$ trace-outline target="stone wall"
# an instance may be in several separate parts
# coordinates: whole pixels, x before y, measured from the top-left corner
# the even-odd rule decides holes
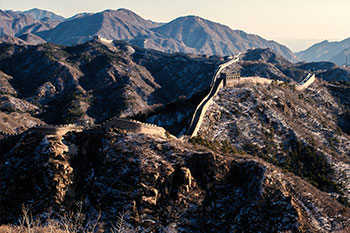
[[[68,132],[71,131],[82,131],[84,127],[83,126],[79,126],[72,124],[66,124],[64,125],[38,125],[27,130],[24,132],[31,132],[39,136],[51,135],[62,136]],[[11,134],[5,133],[7,132],[0,131],[0,135],[4,136],[2,137],[6,137],[17,136],[21,134],[22,133]]]
[[[115,118],[113,118],[98,126],[103,128],[114,127],[132,132],[139,133],[150,134],[162,136],[166,136],[166,130],[163,128],[153,124],[145,123],[140,122],[135,120],[130,120]],[[31,132],[38,136],[42,137],[47,135],[62,136],[71,131],[78,132],[82,131],[85,127],[72,124],[65,125],[39,125],[29,129],[24,132]],[[0,130],[0,139],[20,135],[18,134],[9,134]]]
[[[154,135],[165,136],[166,132],[167,131],[163,128],[153,124],[145,123],[140,122],[135,120],[131,120],[116,118],[112,118],[101,125],[101,127],[105,128],[114,127],[132,132],[139,133],[150,134]]]
[[[29,130],[33,132],[35,134],[39,136],[54,135],[58,136],[62,136],[66,134],[68,132],[73,131],[78,132],[83,130],[84,128],[83,126],[79,126],[72,124],[69,124],[65,125],[47,125],[37,126],[30,129]]]
[[[242,77],[238,79],[229,79],[225,80],[225,86],[223,87],[233,87],[239,84],[271,84],[274,80],[269,79],[256,76],[252,77]],[[277,81],[278,83],[283,81]]]
[[[315,74],[309,74],[308,76],[296,85],[295,90],[299,91],[303,91],[309,87],[315,80]]]
[[[190,135],[192,137],[196,135],[205,112],[210,103],[211,103],[212,99],[216,94],[219,90],[221,88],[224,86],[223,80],[220,76],[223,69],[239,60],[240,53],[239,53],[231,60],[227,62],[220,65],[219,66],[216,71],[214,75],[210,86],[211,88],[208,94],[203,99],[197,107],[191,120],[191,122],[188,130],[187,135]]]
[[[214,97],[216,96],[220,89],[224,87],[224,82],[222,79],[217,81],[219,82],[217,86],[211,91],[213,91],[203,104],[199,114],[198,119],[195,119],[195,121],[193,124],[193,130],[190,130],[193,132],[190,132],[190,136],[193,137],[197,136],[197,134],[203,120],[205,114],[208,108],[212,102]]]
[[[188,136],[193,137],[197,136],[197,134],[203,120],[205,113],[212,102],[213,99],[217,94],[221,88],[232,87],[233,87],[239,84],[271,84],[274,80],[263,78],[256,76],[254,77],[245,77],[226,79],[216,79],[216,84],[213,85],[210,92],[209,93],[201,102],[197,107],[195,113],[193,117],[188,131]],[[278,83],[282,83],[282,81],[275,81]],[[222,69],[217,70],[221,72]]]

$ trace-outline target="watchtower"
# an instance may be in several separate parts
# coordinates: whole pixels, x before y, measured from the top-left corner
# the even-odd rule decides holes
[[[223,73],[222,72],[221,77],[224,81],[224,85],[225,87],[227,83],[231,81],[236,82],[234,81],[239,81],[241,78],[240,72],[234,72],[230,73]]]

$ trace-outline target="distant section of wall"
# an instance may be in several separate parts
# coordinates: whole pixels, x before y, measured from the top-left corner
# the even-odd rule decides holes
[[[71,131],[78,132],[82,131],[84,128],[83,126],[79,126],[72,124],[69,124],[65,125],[47,125],[37,126],[30,129],[33,133],[39,136],[53,135],[58,136],[62,136]]]
[[[278,83],[282,83],[282,81],[277,81],[273,80],[256,76],[252,76],[254,77],[242,77],[234,79],[229,79],[225,80],[225,87],[233,87],[239,84],[272,84],[273,81],[277,82]]]
[[[66,134],[68,132],[73,131],[78,132],[83,130],[84,128],[83,126],[79,126],[72,124],[67,124],[63,125],[38,125],[27,130],[24,132],[31,132],[38,136],[42,137],[48,135],[62,136]],[[6,138],[8,137],[15,136],[22,134],[23,133],[12,134],[8,134],[5,132],[0,131],[0,135],[1,135]]]
[[[167,131],[163,128],[153,124],[145,123],[140,122],[135,120],[131,120],[116,118],[113,118],[101,125],[102,128],[106,128],[113,127],[129,131],[130,132],[141,133],[155,135],[161,136],[165,136]]]
[[[309,87],[315,80],[315,74],[311,74],[311,72],[309,75],[296,85],[295,90],[299,91],[303,91]]]

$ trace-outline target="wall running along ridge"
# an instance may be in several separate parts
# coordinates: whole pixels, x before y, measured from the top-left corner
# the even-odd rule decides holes
[[[239,59],[240,53],[239,53],[231,60],[225,63],[220,65],[217,69],[213,77],[211,84],[211,88],[207,96],[206,95],[197,107],[191,120],[190,126],[187,135],[189,135],[193,137],[192,135],[196,135],[198,130],[198,122],[202,122],[201,115],[203,119],[203,109],[205,109],[206,110],[209,105],[207,104],[210,104],[212,99],[221,87],[219,89],[220,83],[216,83],[219,77],[222,70],[228,66],[238,61]]]
[[[25,132],[31,132],[39,136],[52,135],[58,136],[62,136],[71,131],[81,131],[85,128],[83,126],[79,126],[72,124],[65,124],[61,125],[38,125],[31,128],[21,133],[11,134],[5,133],[7,132],[0,131],[0,135],[2,135],[6,137],[17,136]]]
[[[309,73],[307,77],[305,78],[300,82],[296,85],[295,90],[298,91],[303,91],[309,87],[315,80],[315,74],[313,74]]]
[[[166,134],[166,130],[163,128],[153,124],[145,123],[140,122],[135,120],[129,120],[117,118],[113,118],[100,125],[95,126],[98,127],[105,128],[114,127],[131,132],[158,135],[164,137]],[[62,136],[71,131],[77,132],[81,132],[84,128],[83,126],[79,126],[74,124],[69,124],[65,125],[38,125],[27,130],[24,132],[31,132],[38,136],[54,135],[55,136]],[[16,136],[22,134],[22,133],[13,134],[9,134],[0,130],[0,136],[6,137]]]
[[[205,113],[212,102],[213,99],[221,88],[233,87],[239,84],[271,84],[275,81],[278,84],[283,83],[283,81],[277,80],[273,80],[257,76],[253,77],[245,77],[230,79],[218,79],[221,72],[224,68],[238,61],[239,54],[233,59],[226,63],[221,65],[217,70],[213,79],[211,89],[209,93],[200,103],[197,107],[191,121],[189,129],[187,134],[191,137],[197,136],[197,134],[203,120]],[[294,88],[298,91],[303,91],[315,81],[315,74],[308,74],[308,76],[304,79]]]
[[[223,69],[239,60],[240,53],[229,61],[220,65],[217,69],[213,77],[211,84],[211,88],[208,94],[203,99],[197,107],[191,120],[190,126],[187,134],[191,137],[197,136],[197,134],[203,120],[206,111],[221,88],[229,87],[233,87],[240,84],[272,84],[275,80],[263,78],[257,76],[253,77],[243,77],[230,79],[220,78],[220,74]],[[166,130],[162,127],[152,124],[140,122],[135,120],[131,120],[116,118],[112,118],[102,124],[94,126],[105,128],[114,127],[132,132],[156,135],[164,137],[166,134]],[[80,132],[85,128],[74,124],[67,124],[65,125],[38,125],[27,130],[26,132],[30,131],[39,136],[51,135],[62,136],[71,131]],[[303,91],[311,85],[315,80],[315,75],[310,73],[307,77],[297,84],[295,88],[298,91]],[[0,130],[0,136],[7,138],[8,137],[20,135],[22,133],[13,134],[9,134]],[[196,60],[185,55],[183,55],[184,59]],[[277,83],[284,83],[282,81],[277,80]],[[172,57],[176,55],[168,55]]]
[[[117,118],[112,118],[101,125],[100,127],[104,128],[115,127],[121,129],[126,130],[130,132],[141,133],[154,135],[158,135],[164,137],[166,134],[166,130],[163,128],[153,124],[145,123],[134,120],[129,120]]]

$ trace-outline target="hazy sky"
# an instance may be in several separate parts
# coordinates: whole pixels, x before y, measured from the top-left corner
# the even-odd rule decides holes
[[[53,11],[58,14],[68,17],[81,12],[96,12],[108,9],[126,8],[135,12],[144,18],[160,22],[167,22],[177,17],[187,15],[197,15],[207,19],[227,25],[234,29],[239,29],[249,33],[257,34],[267,39],[275,40],[286,45],[295,51],[305,49],[314,43],[327,39],[331,41],[336,40],[341,40],[350,37],[350,0],[98,0],[0,0],[0,9],[25,10],[30,9],[34,7]]]

